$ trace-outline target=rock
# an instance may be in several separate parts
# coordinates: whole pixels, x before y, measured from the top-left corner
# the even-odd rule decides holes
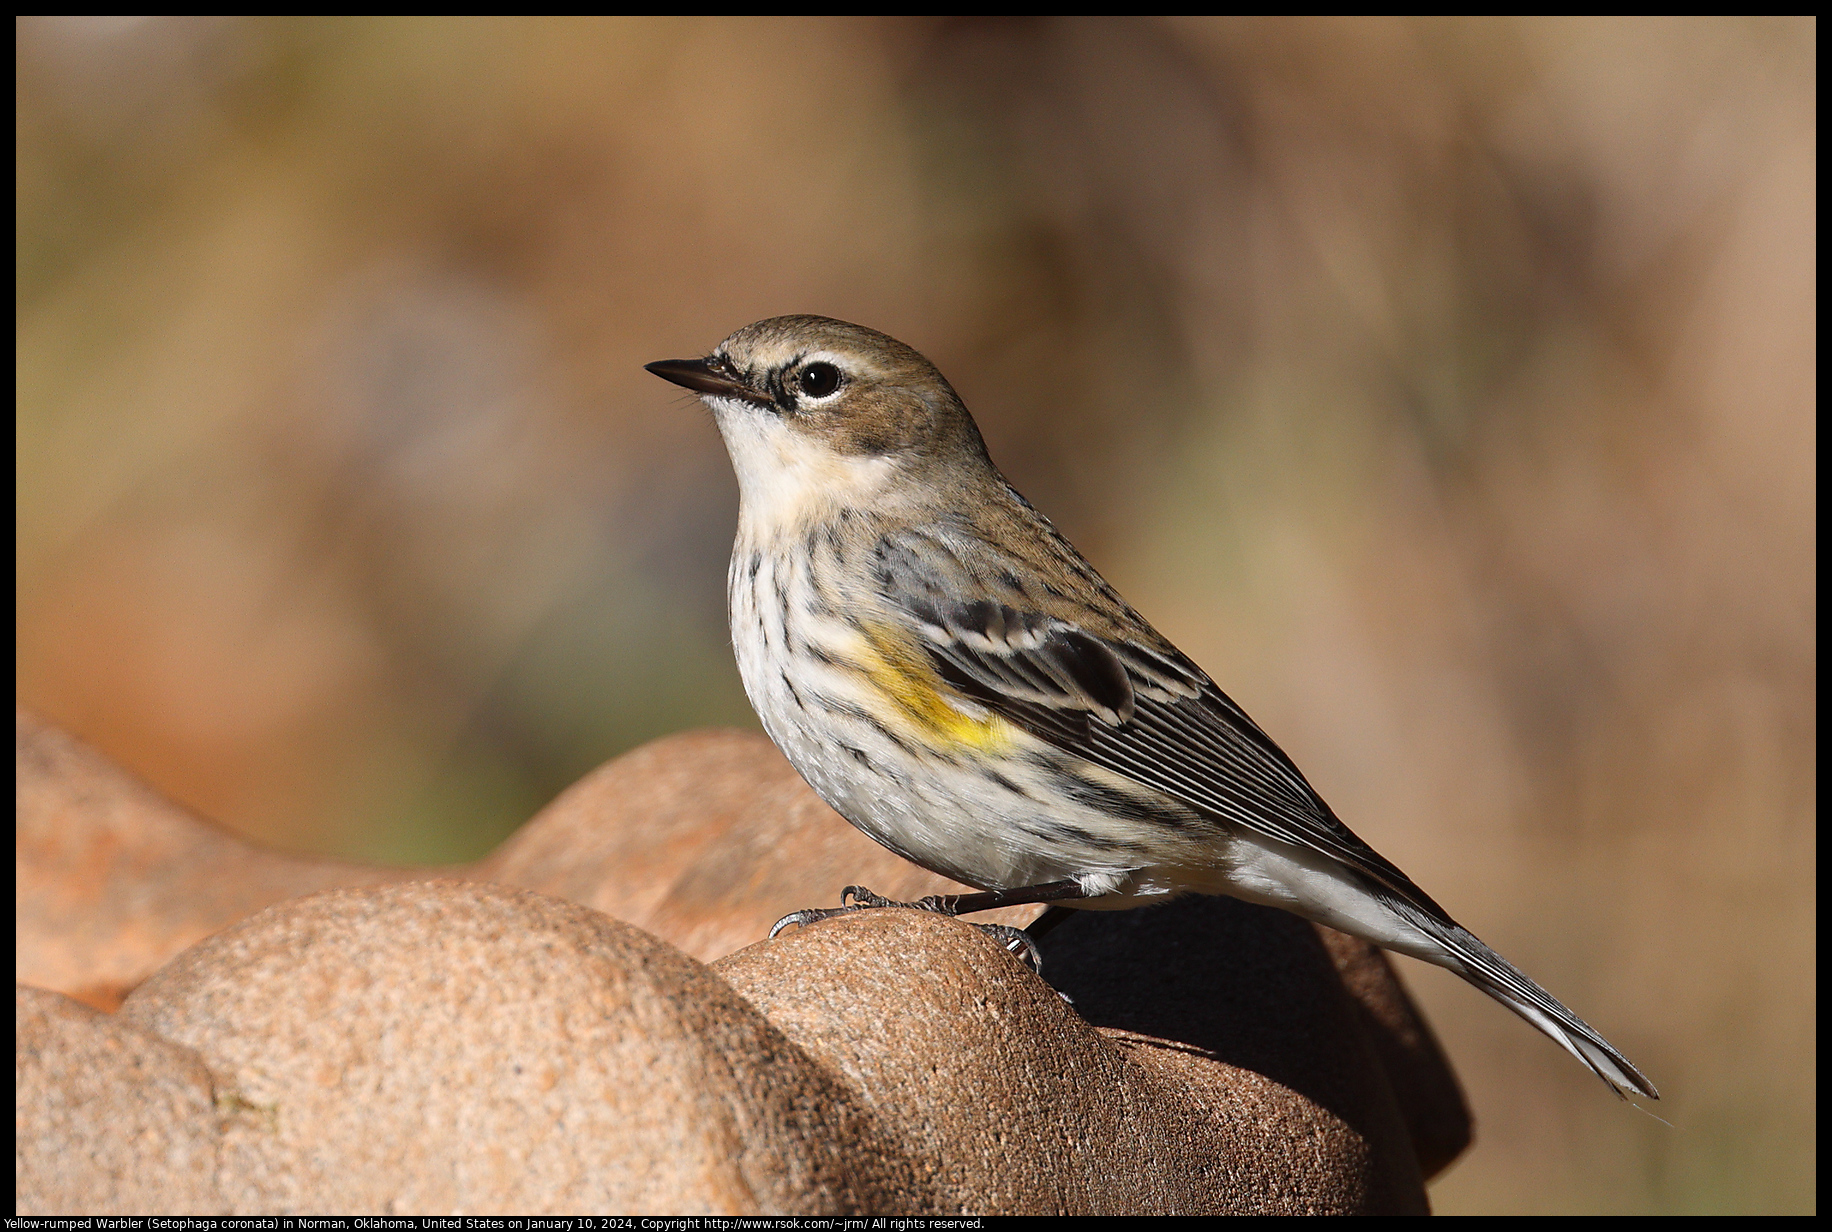
[[[1410,1137],[1421,1173],[1428,1180],[1439,1174],[1467,1149],[1473,1139],[1473,1118],[1448,1058],[1421,1011],[1417,1008],[1384,951],[1369,942],[1322,926],[1314,929],[1333,961],[1387,1077]]]
[[[53,992],[21,986],[16,991],[16,1211],[35,1215],[224,1214],[229,1209],[214,1185],[218,1137],[211,1079],[199,1056],[136,1025]]]
[[[381,1214],[578,1212],[757,1213],[888,1209],[921,1200],[914,1178],[889,1172],[902,1161],[879,1146],[848,1093],[708,969],[642,932],[572,903],[500,886],[437,882],[341,890],[281,904],[188,950],[128,997],[121,1019],[195,1051],[214,1079],[218,1105],[235,1110],[224,1122],[218,1184],[232,1210],[249,1213],[361,1212]]]
[[[1423,1178],[1405,1115],[1382,1057],[1317,928],[1287,913],[1225,897],[1190,897],[1157,907],[1120,912],[1080,912],[1046,938],[1045,972],[1087,1021],[1128,1046],[1135,1061],[1187,1086],[1193,1097],[1232,1121],[1244,1115],[1257,1127],[1281,1126],[1263,1141],[1254,1138],[1254,1152],[1274,1176],[1300,1176],[1318,1151],[1337,1160],[1340,1174],[1365,1176],[1368,1189],[1353,1197],[1369,1209],[1423,1211]],[[1453,1092],[1457,1089],[1441,1054],[1404,1054],[1421,1071],[1435,1061]],[[1344,954],[1357,956],[1360,942],[1345,938]],[[1359,1167],[1347,1164],[1360,1151]]]
[[[1354,1012],[1316,938],[1292,918],[1231,903],[1227,940],[1256,950],[1249,962],[1174,966],[1124,936],[1109,948],[1144,971],[1130,986],[1148,994],[1192,977],[1190,992],[1170,991],[1170,1006],[1212,1005],[1210,1014],[1144,1011],[1127,1027],[1094,1029],[1126,979],[1100,984],[1081,960],[1091,946],[1055,943],[1082,919],[1065,924],[1045,942],[1046,973],[1062,962],[1064,981],[1083,990],[1097,1013],[1067,1003],[998,946],[965,924],[914,912],[887,911],[840,917],[723,958],[713,966],[813,1058],[841,1077],[909,1158],[926,1163],[946,1210],[1039,1214],[1424,1213],[1426,1197],[1401,1117]],[[1111,942],[1102,919],[1147,913],[1087,913],[1098,936]],[[1289,994],[1297,1000],[1266,1023],[1253,1018]],[[1163,926],[1136,939],[1161,942]]]
[[[96,751],[20,709],[16,715],[16,977],[24,983],[60,991],[100,1009],[114,1009],[124,995],[186,946],[273,903],[334,886],[398,880],[413,872],[313,859],[267,851],[175,805]]]

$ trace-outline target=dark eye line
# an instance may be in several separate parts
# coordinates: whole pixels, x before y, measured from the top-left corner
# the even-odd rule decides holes
[[[797,410],[795,394],[788,387],[787,376],[799,364],[806,352],[797,354],[789,361],[768,374],[766,381],[767,391],[783,415],[793,414]]]
[[[795,414],[795,391],[791,391],[788,375],[808,352],[800,352],[787,363],[764,373],[764,390],[771,401],[777,403],[777,414]]]

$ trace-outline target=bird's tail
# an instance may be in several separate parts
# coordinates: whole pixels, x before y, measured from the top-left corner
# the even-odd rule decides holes
[[[1408,911],[1418,925],[1444,945],[1449,961],[1440,962],[1538,1028],[1600,1077],[1623,1099],[1631,1092],[1656,1100],[1660,1096],[1650,1081],[1601,1035],[1522,972],[1462,927]]]

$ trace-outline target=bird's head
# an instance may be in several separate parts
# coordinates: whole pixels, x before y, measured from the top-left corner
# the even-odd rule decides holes
[[[993,472],[977,427],[949,383],[921,353],[886,335],[857,325],[818,316],[784,316],[761,321],[737,330],[704,359],[657,361],[646,370],[698,394],[712,410],[738,476],[745,519],[800,522],[844,504],[881,508],[943,496],[950,487],[982,481]]]

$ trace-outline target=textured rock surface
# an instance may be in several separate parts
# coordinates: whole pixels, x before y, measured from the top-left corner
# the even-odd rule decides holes
[[[126,999],[121,1019],[194,1050],[215,1080],[218,1104],[236,1110],[223,1123],[218,1185],[232,1208],[243,1212],[512,1213],[567,1211],[722,1213],[857,1210],[921,1202],[908,1178],[889,1176],[901,1160],[878,1146],[846,1093],[708,969],[646,934],[574,904],[505,887],[460,883],[422,883],[338,891],[280,905],[189,950]]]
[[[1427,1180],[1445,1169],[1469,1146],[1473,1135],[1473,1119],[1445,1053],[1426,1019],[1412,1000],[1384,952],[1365,940],[1319,926],[1314,929],[1336,966],[1369,1041],[1379,1059],[1408,1130],[1421,1173]]]
[[[1220,909],[1088,914],[1061,926],[1046,944],[1046,969],[1077,998],[1073,1009],[998,947],[963,924],[913,912],[881,912],[837,918],[720,960],[713,966],[807,1052],[849,1082],[911,1158],[931,1163],[933,1184],[958,1209],[1037,1213],[1423,1213],[1425,1193],[1403,1121],[1349,1000],[1313,932],[1289,916],[1224,900]]]
[[[1330,1174],[1366,1177],[1357,1209],[1406,1209],[1413,1195],[1422,1195],[1422,1179],[1405,1118],[1382,1059],[1316,928],[1284,912],[1227,898],[1190,898],[1149,909],[1074,915],[1048,937],[1046,973],[1086,1021],[1127,1046],[1134,1061],[1184,1088],[1252,1148],[1274,1182],[1285,1186],[1327,1159]],[[1423,1067],[1433,1061],[1448,1076],[1442,1055],[1405,1054]],[[1234,1185],[1248,1184],[1243,1173],[1230,1172]],[[1346,937],[1347,948],[1364,944]]]
[[[18,1212],[42,1215],[167,1214],[222,1214],[229,1209],[216,1188],[217,1129],[211,1079],[199,1056],[136,1025],[53,992],[21,986],[16,989],[16,1203]]]

